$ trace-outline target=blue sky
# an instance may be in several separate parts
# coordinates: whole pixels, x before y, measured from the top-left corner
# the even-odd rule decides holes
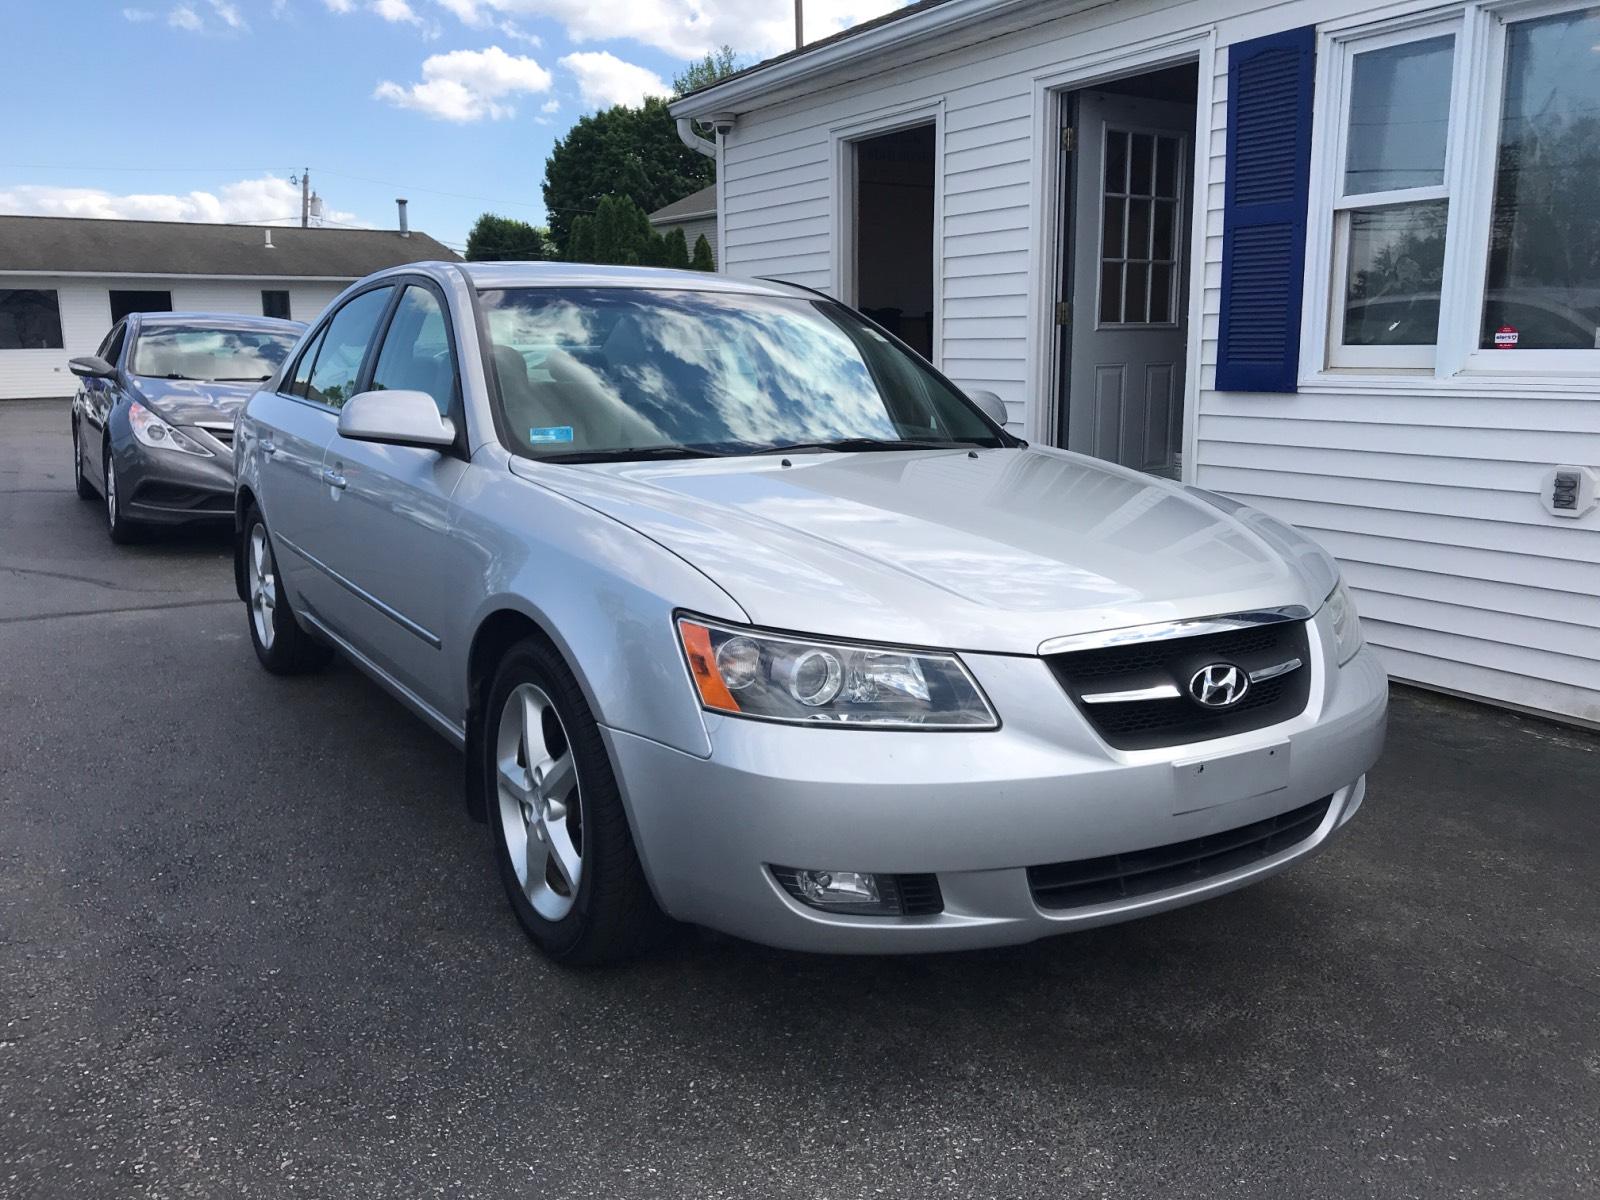
[[[0,97],[10,118],[0,146],[0,212],[288,223],[299,220],[298,189],[288,178],[307,166],[331,222],[392,227],[396,195],[409,198],[412,225],[458,246],[484,209],[542,223],[540,180],[550,145],[584,112],[659,90],[688,60],[726,41],[751,62],[792,45],[793,0],[121,0],[0,0],[6,47],[0,58]],[[891,8],[900,0],[805,0],[808,40]]]

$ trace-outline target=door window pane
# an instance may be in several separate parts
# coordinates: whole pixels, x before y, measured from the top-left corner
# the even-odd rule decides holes
[[[301,355],[295,367],[292,379],[287,389],[290,394],[309,399],[309,380],[320,348],[326,334],[326,326],[315,334]]]
[[[1555,16],[1511,24],[1507,31],[1505,78],[1480,346],[1522,349],[1600,349],[1600,78],[1600,7]]]
[[[1439,200],[1355,210],[1348,213],[1348,248],[1343,330],[1345,346],[1433,345],[1437,338],[1448,201]]]
[[[1122,276],[1123,268],[1121,262],[1104,262],[1102,266],[1101,276],[1100,319],[1103,323],[1120,323],[1122,319]]]
[[[1136,195],[1151,195],[1153,186],[1154,148],[1154,138],[1148,134],[1134,134],[1131,143],[1129,192]]]
[[[1180,169],[1184,145],[1178,136],[1105,130],[1105,185],[1101,200],[1102,230],[1099,317],[1101,324],[1171,324],[1174,318],[1181,193]]]
[[[1356,54],[1352,63],[1344,195],[1351,196],[1443,184],[1450,105],[1454,36],[1447,35]]]
[[[0,349],[61,349],[63,345],[57,290],[52,289],[0,289]]]
[[[444,317],[439,301],[429,289],[414,285],[408,287],[396,309],[377,361],[371,384],[372,389],[411,390],[424,392],[432,398],[442,416],[450,416],[455,392],[456,372],[454,356],[447,335]]]
[[[338,408],[354,394],[363,360],[391,294],[393,288],[383,287],[362,294],[349,301],[332,318],[310,375],[307,398]]]
[[[1122,132],[1108,129],[1106,133],[1105,156],[1105,192],[1109,194],[1121,194],[1126,192],[1127,172],[1127,145],[1128,135]]]

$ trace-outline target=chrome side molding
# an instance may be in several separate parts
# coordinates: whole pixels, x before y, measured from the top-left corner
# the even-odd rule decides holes
[[[1164,622],[1068,635],[1046,640],[1039,645],[1037,653],[1043,656],[1085,650],[1106,648],[1152,641],[1194,637],[1232,631],[1281,622],[1309,620],[1313,612],[1302,605],[1288,605],[1279,607],[1172,622]]]

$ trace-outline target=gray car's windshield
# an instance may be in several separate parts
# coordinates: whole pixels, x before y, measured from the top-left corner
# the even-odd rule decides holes
[[[140,331],[129,368],[133,374],[149,377],[197,380],[251,382],[267,379],[293,348],[299,334],[292,330],[222,329],[174,326],[160,326]]]
[[[848,310],[830,301],[693,291],[531,288],[486,290],[481,296],[506,431],[517,453],[565,460],[747,453],[776,448],[878,450],[957,445],[996,446],[1008,443],[965,398],[927,366]]]

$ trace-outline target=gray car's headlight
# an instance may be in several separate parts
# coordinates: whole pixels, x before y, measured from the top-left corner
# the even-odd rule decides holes
[[[1325,603],[1332,625],[1335,641],[1337,663],[1342,665],[1351,659],[1361,648],[1364,641],[1359,618],[1354,602],[1342,579],[1327,597]]]
[[[677,620],[681,643],[704,708],[729,715],[786,722],[910,729],[993,729],[999,725],[995,714],[960,660],[951,654],[788,637],[684,617]]]
[[[142,444],[151,448],[169,450],[200,456],[213,457],[212,452],[160,418],[148,409],[136,402],[130,402],[128,416],[135,438]]]

